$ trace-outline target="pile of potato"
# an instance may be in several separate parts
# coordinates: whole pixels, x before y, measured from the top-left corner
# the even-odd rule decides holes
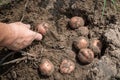
[[[90,39],[88,39],[89,30],[88,27],[84,26],[85,24],[85,23],[82,17],[74,16],[76,17],[72,17],[69,22],[69,25],[72,30],[75,30],[80,31],[78,32],[82,35],[80,36],[76,39],[73,42],[73,46],[77,51],[79,53],[75,53],[77,54],[76,58],[77,57],[80,62],[80,63],[84,64],[88,64],[92,62],[94,59],[94,57],[100,53],[101,53],[102,45],[101,41],[100,40],[96,38]],[[54,66],[50,60],[46,59],[42,59],[41,62],[40,66],[39,64],[39,69],[41,73],[42,74],[48,76],[50,76],[54,71]],[[73,61],[66,59],[64,59],[61,63],[60,68],[60,72],[63,73],[68,74],[72,72],[73,70],[74,72],[75,67],[75,63]],[[37,28],[38,32],[44,35],[46,34],[46,33],[49,29],[49,24],[44,22],[40,24],[39,24]]]

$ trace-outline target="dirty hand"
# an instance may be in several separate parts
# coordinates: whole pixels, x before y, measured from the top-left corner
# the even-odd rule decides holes
[[[6,47],[12,50],[19,50],[24,48],[31,44],[33,40],[41,40],[42,39],[42,35],[38,33],[31,30],[30,29],[30,25],[29,24],[25,24],[21,22],[17,22],[8,24],[11,28],[11,31],[13,31],[13,33],[10,38],[9,38],[7,43],[9,44],[6,44]]]

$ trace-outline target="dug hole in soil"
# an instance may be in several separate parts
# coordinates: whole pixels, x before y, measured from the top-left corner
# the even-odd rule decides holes
[[[45,35],[42,41],[38,42],[39,41],[34,41],[30,46],[25,49],[21,51],[26,52],[36,55],[33,57],[27,57],[27,58],[17,62],[0,66],[0,79],[3,80],[120,80],[120,23],[120,10],[119,8],[120,0],[116,0],[116,4],[118,7],[118,9],[115,9],[115,8],[111,1],[107,0],[106,5],[104,16],[102,16],[102,11],[104,2],[103,1],[105,0],[13,0],[8,3],[0,6],[0,21],[2,22],[9,23],[19,21],[32,25],[32,30],[35,30],[37,24],[42,22],[46,22],[50,24],[50,32]],[[91,63],[86,65],[82,65],[77,58],[77,54],[75,50],[73,48],[72,44],[75,39],[81,36],[78,30],[77,29],[73,30],[69,28],[68,20],[69,21],[73,16],[78,16],[83,18],[85,22],[85,26],[89,28],[89,33],[86,37],[90,40],[89,41],[93,38],[97,38],[101,41],[103,46],[100,54],[96,56],[95,57],[95,58]],[[50,76],[42,76],[39,70],[39,65],[41,61],[42,58],[46,58],[50,60],[53,64],[55,67],[54,73]],[[0,49],[0,60],[6,56],[6,55],[11,54],[8,58],[4,60],[4,62],[8,62],[15,59],[19,59],[23,58],[23,56],[21,52],[17,52],[15,53],[12,51],[5,48]],[[69,74],[64,74],[60,72],[60,65],[63,59],[68,59],[74,62],[75,64],[75,70]],[[68,52],[71,51],[75,52],[75,54],[72,54]]]

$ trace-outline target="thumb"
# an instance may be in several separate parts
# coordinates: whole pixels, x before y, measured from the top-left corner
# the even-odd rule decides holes
[[[35,31],[36,37],[35,35],[35,40],[40,40],[38,41],[42,40],[43,36],[40,34],[36,32]]]

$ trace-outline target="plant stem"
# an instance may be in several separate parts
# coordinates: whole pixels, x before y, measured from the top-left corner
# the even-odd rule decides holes
[[[102,13],[102,17],[103,17],[106,5],[106,0],[104,0],[104,4]]]

